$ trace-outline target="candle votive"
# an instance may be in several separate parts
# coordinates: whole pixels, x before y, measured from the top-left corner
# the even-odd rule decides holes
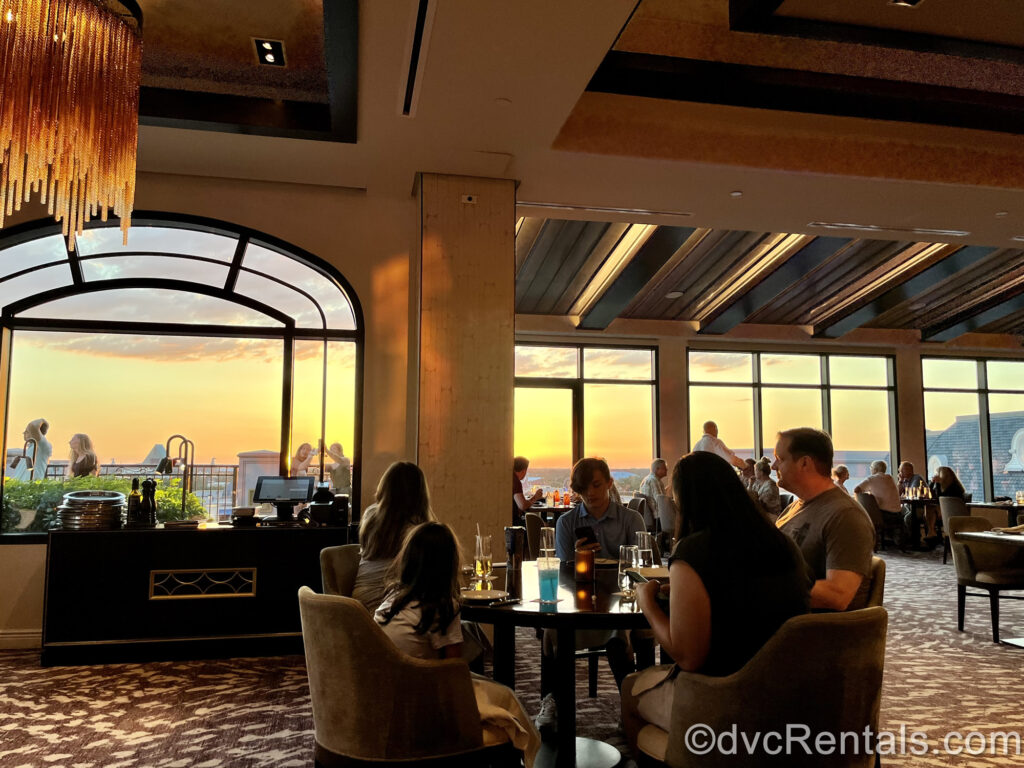
[[[579,549],[575,551],[575,577],[576,581],[594,581],[596,577],[595,568],[595,554],[593,550],[585,549]]]

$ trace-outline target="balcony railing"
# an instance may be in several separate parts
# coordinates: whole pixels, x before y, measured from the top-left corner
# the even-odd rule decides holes
[[[191,467],[193,481],[192,492],[201,502],[211,517],[218,520],[229,520],[234,502],[238,476],[238,465],[204,464],[196,464]],[[101,464],[99,470],[100,476],[126,478],[153,476],[156,480],[164,476],[156,474],[156,464]],[[67,469],[66,464],[51,465],[47,466],[46,479],[60,479],[65,477]],[[180,467],[168,477],[181,477]]]

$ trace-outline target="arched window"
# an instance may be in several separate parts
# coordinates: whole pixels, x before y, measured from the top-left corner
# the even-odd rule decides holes
[[[85,434],[96,453],[99,488],[109,479],[151,474],[166,451],[168,436],[179,434],[194,442],[193,490],[210,518],[228,519],[232,507],[249,505],[256,476],[271,474],[316,474],[358,506],[361,379],[363,327],[359,302],[343,275],[322,259],[262,233],[214,220],[150,212],[136,213],[126,247],[116,223],[92,222],[70,251],[57,226],[33,224],[11,229],[0,237],[0,380],[6,400],[3,533],[41,532],[54,520],[32,514],[48,504],[38,496],[63,490],[59,481],[72,473],[70,441]],[[180,454],[180,441],[171,444],[171,458]]]

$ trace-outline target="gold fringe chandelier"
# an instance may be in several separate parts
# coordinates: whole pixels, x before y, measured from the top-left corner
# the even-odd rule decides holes
[[[88,220],[98,215],[105,221],[110,209],[119,218],[125,241],[134,204],[141,55],[141,12],[134,0],[0,0],[0,225],[36,193],[62,227],[70,248]]]

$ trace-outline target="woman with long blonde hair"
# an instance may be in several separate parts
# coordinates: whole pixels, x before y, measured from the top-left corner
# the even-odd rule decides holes
[[[436,520],[431,509],[428,487],[422,470],[413,462],[395,462],[382,475],[376,491],[376,503],[367,508],[360,523],[359,539],[361,546],[360,561],[352,596],[364,604],[372,614],[384,599],[386,589],[385,574],[402,547],[403,539],[410,528],[418,524]]]
[[[68,477],[85,477],[90,475],[99,476],[99,467],[96,453],[91,440],[86,434],[77,433],[69,440],[70,455],[68,467]]]

